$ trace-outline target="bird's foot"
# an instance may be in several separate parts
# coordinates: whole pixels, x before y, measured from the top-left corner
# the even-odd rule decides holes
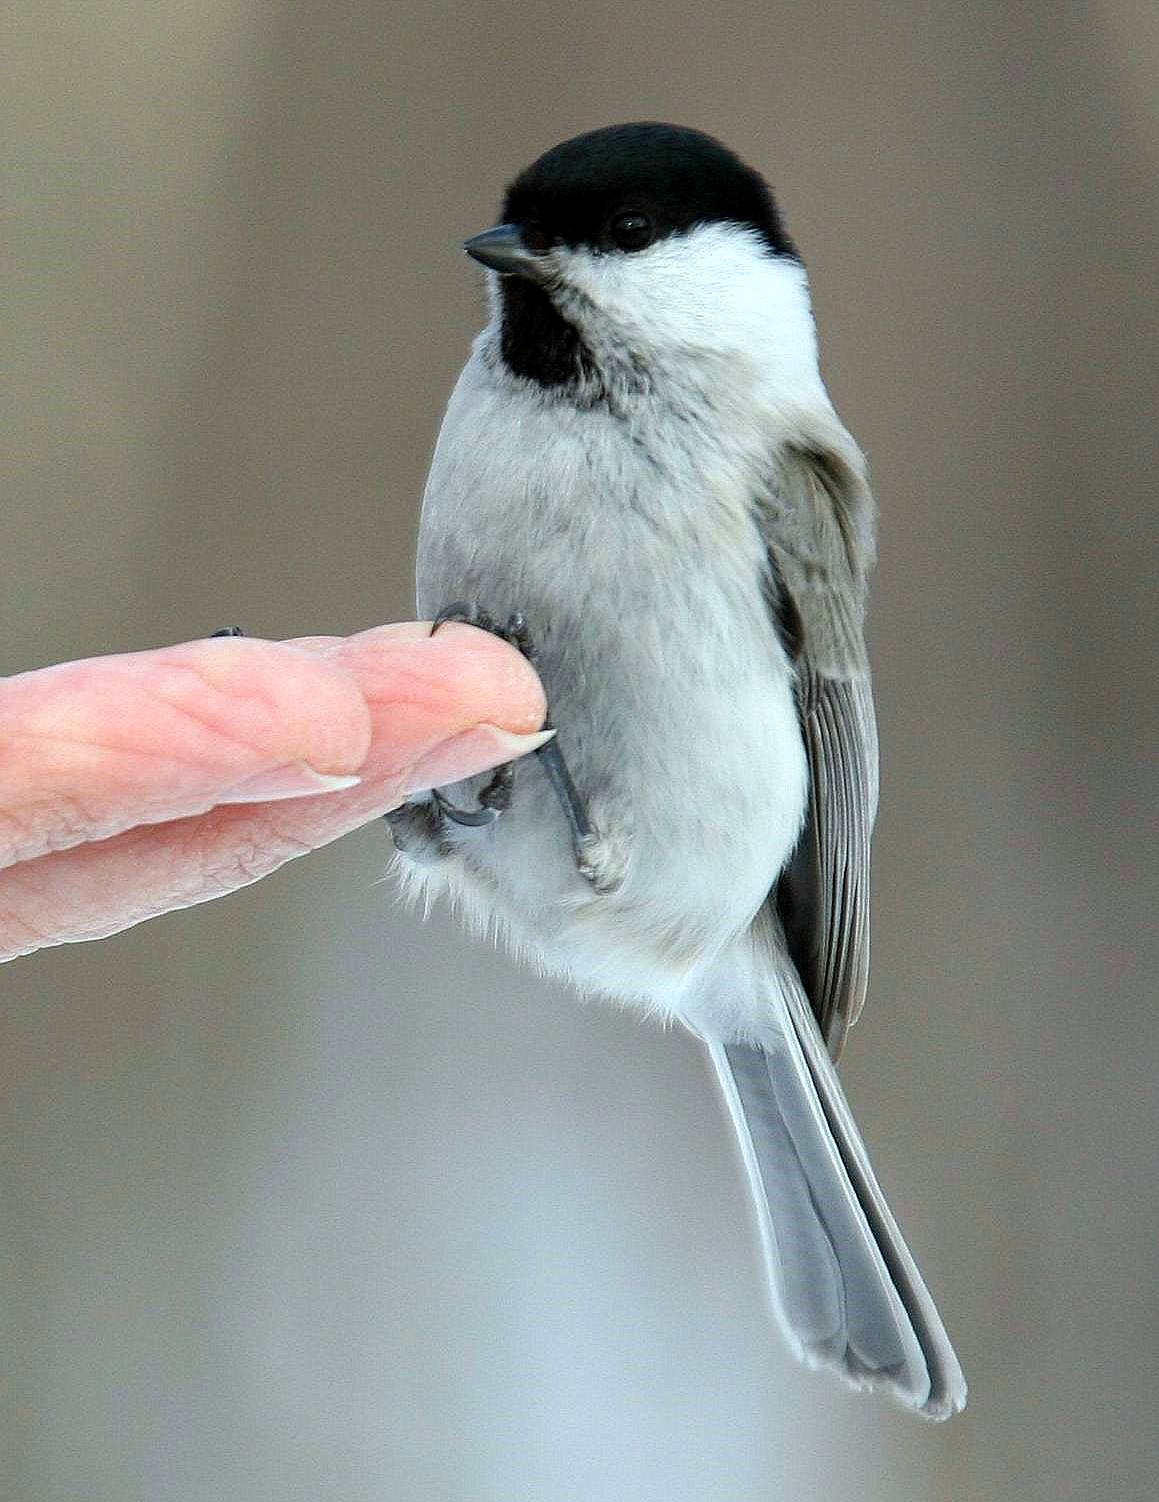
[[[557,742],[554,738],[534,751],[559,801],[568,824],[578,871],[599,890],[604,890],[602,871],[592,855],[600,842],[589,816],[585,803],[570,774]],[[534,667],[538,658],[524,612],[515,611],[502,626],[486,611],[476,604],[456,601],[439,612],[432,624],[431,635],[447,622],[456,621],[472,625],[496,635],[516,648]],[[509,763],[498,768],[478,796],[478,808],[462,809],[450,803],[440,791],[434,789],[433,798],[444,817],[462,825],[477,826],[493,823],[510,805],[514,789],[515,766]],[[550,713],[545,719],[543,729],[551,728]]]
[[[438,789],[431,790],[433,799],[443,817],[464,826],[481,827],[495,822],[510,806],[513,793],[515,773],[514,764],[506,763],[498,767],[478,795],[478,807],[466,810],[455,805]],[[450,622],[465,623],[493,634],[515,647],[534,665],[534,656],[530,643],[525,619],[519,611],[511,615],[505,625],[499,625],[489,612],[476,604],[455,602],[439,611],[432,623],[430,635],[434,635],[440,627]]]

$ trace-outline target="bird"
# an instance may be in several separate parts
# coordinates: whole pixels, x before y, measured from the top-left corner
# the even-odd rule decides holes
[[[529,655],[545,686],[554,736],[531,756],[488,777],[419,794],[388,816],[403,890],[428,904],[446,896],[477,930],[501,933],[517,952],[581,990],[685,1027],[703,1043],[724,1096],[755,1207],[772,1311],[797,1359],[938,1420],[962,1408],[967,1388],[950,1339],[875,1176],[834,1067],[868,985],[870,841],[878,802],[878,747],[864,621],[877,518],[863,453],[836,413],[822,379],[807,273],[765,177],[708,133],[649,120],[598,128],[555,145],[509,182],[498,222],[463,247],[486,271],[490,311],[449,400],[424,490],[417,556],[417,603],[424,620],[463,620],[502,635]]]

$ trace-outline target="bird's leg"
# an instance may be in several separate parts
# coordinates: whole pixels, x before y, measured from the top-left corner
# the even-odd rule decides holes
[[[535,751],[567,821],[578,868],[590,880],[594,875],[590,863],[590,854],[597,837],[584,801],[572,778],[557,741],[553,739]],[[461,824],[480,825],[491,823],[510,806],[514,786],[515,766],[509,763],[499,767],[479,795],[479,808],[471,810],[456,808],[436,789],[432,794],[444,817]],[[504,626],[499,626],[487,612],[465,602],[456,602],[440,611],[432,624],[432,634],[447,621],[464,621],[494,634],[518,649],[534,668],[537,656],[526,619],[522,612],[513,613]],[[552,728],[550,713],[544,721],[543,729]]]
[[[510,805],[514,783],[514,766],[509,762],[498,767],[478,796],[478,808],[462,809],[451,803],[439,789],[432,789],[432,798],[442,816],[463,826],[480,827],[493,823]],[[506,641],[514,642],[508,630],[497,625],[493,617],[479,606],[461,602],[456,602],[440,610],[431,624],[431,636],[443,625],[453,621],[469,624],[495,635]]]
[[[589,874],[586,868],[586,850],[595,839],[595,832],[584,800],[575,785],[557,740],[553,738],[535,752],[567,820],[578,865],[583,874]],[[532,666],[536,667],[536,655],[525,616],[517,611],[508,620],[505,638],[520,651]],[[542,728],[552,728],[550,711]]]

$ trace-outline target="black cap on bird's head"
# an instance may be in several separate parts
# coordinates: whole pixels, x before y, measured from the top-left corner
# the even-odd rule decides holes
[[[639,251],[658,240],[703,224],[732,223],[754,231],[774,255],[797,256],[769,188],[761,176],[721,143],[697,130],[660,123],[642,122],[605,127],[565,141],[548,151],[516,177],[505,194],[500,225],[466,242],[468,252],[492,270],[542,280],[540,257],[557,245],[608,253]]]

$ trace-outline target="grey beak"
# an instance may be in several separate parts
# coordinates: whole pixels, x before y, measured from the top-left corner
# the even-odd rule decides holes
[[[523,240],[520,226],[513,224],[503,224],[476,235],[466,241],[463,248],[473,258],[485,266],[502,274],[514,275],[538,282],[546,281],[551,276],[544,257],[528,249]]]

